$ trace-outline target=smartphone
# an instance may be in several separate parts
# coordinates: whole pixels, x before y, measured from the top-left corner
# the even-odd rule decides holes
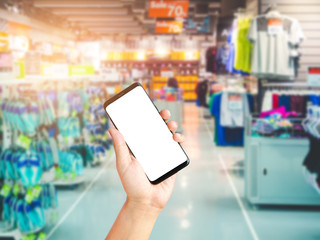
[[[158,110],[140,83],[134,83],[122,91],[105,102],[104,108],[113,125],[121,132],[132,154],[141,165],[144,170],[147,177],[152,184],[157,184],[181,170],[189,164],[189,158],[179,143],[174,141],[172,132],[168,129],[166,123],[160,115]]]

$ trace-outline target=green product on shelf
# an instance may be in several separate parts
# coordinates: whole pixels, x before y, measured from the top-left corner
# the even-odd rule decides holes
[[[18,196],[19,192],[20,192],[20,188],[19,184],[15,184],[13,187],[13,192],[14,196]]]
[[[10,194],[11,188],[11,186],[7,185],[9,184],[4,184],[0,192],[0,195],[4,196],[2,197],[6,197]]]
[[[31,143],[31,139],[27,136],[23,134],[20,134],[17,141],[17,145],[25,149],[29,149]]]

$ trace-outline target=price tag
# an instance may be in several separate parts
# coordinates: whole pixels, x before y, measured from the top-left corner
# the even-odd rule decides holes
[[[150,0],[149,3],[149,17],[152,18],[187,18],[188,16],[189,5],[189,1],[183,0],[178,1],[166,0],[167,1],[159,0]]]
[[[228,100],[228,106],[229,110],[242,110],[243,105],[242,103],[242,99],[241,95],[237,94],[231,94],[233,95],[229,95]]]
[[[307,81],[309,86],[320,86],[320,66],[309,66],[308,68],[307,77]]]
[[[283,31],[283,24],[281,19],[269,19],[268,22],[268,34],[271,35],[277,35],[282,33]]]

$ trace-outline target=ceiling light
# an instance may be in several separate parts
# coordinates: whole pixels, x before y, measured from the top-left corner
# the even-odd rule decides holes
[[[58,7],[66,8],[64,7],[77,8],[96,7],[96,8],[107,7],[111,8],[122,7],[123,5],[121,2],[117,1],[94,0],[85,0],[87,1],[81,0],[66,0],[68,1],[62,0],[35,0],[33,3],[35,7],[46,8],[60,8]]]
[[[127,10],[122,8],[110,9],[88,8],[90,9],[86,8],[63,8],[59,9],[56,9],[52,10],[53,13],[59,15],[68,15],[66,16],[75,15],[125,15],[129,12]]]
[[[78,16],[76,17],[68,17],[66,18],[70,21],[76,21],[93,22],[101,21],[112,22],[118,22],[133,21],[133,18],[129,16],[130,17],[106,17],[100,16],[102,17],[85,16]]]

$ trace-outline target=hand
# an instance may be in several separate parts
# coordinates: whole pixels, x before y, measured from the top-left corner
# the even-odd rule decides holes
[[[124,139],[120,132],[114,128],[110,128],[109,132],[112,138],[114,147],[115,149],[117,170],[121,180],[122,184],[127,195],[127,204],[134,206],[143,207],[160,212],[169,199],[173,190],[176,178],[176,174],[156,185],[151,184],[146,176],[142,167],[136,159],[131,155]],[[178,127],[177,123],[173,121],[169,121],[167,124],[168,128],[173,132],[173,138],[176,142],[183,143],[183,135],[174,133]],[[170,113],[167,109],[160,112],[161,117],[166,121],[170,118]]]

